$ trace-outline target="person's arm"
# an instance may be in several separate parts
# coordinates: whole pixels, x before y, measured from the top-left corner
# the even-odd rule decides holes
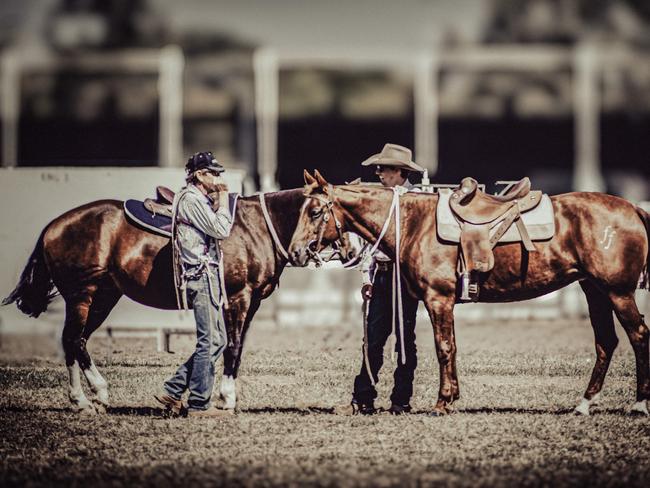
[[[224,239],[229,236],[232,225],[232,219],[228,207],[228,196],[227,192],[219,192],[219,207],[214,211],[206,200],[193,194],[188,194],[185,198],[185,213],[184,217],[194,226],[206,234],[217,239]]]

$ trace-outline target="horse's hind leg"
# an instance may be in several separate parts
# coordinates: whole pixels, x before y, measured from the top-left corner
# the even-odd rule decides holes
[[[453,402],[459,398],[459,388],[456,365],[456,348],[453,311],[454,307],[454,297],[430,294],[425,297],[424,302],[432,322],[440,373],[440,380],[438,400],[431,415],[435,416],[447,414],[453,412]]]
[[[68,395],[74,409],[81,412],[90,413],[95,413],[95,409],[84,393],[81,385],[80,374],[80,367],[78,357],[79,344],[82,340],[82,332],[85,325],[90,305],[90,298],[87,297],[82,300],[76,300],[66,299],[66,307],[65,322],[62,337],[62,344],[64,352],[65,360],[69,375]]]
[[[586,280],[579,282],[586,296],[591,323],[593,328],[595,337],[596,359],[588,386],[583,398],[574,411],[579,414],[589,415],[590,406],[598,400],[613,353],[617,346],[618,340],[615,331],[613,316],[613,308],[608,297],[604,294],[592,283]]]
[[[637,385],[636,402],[632,408],[632,413],[648,414],[647,402],[650,397],[650,377],[649,354],[649,331],[639,311],[634,298],[633,291],[626,295],[621,295],[610,293],[610,297],[616,314],[627,334],[634,351],[636,363]]]
[[[95,395],[95,406],[98,411],[104,411],[109,404],[108,384],[98,370],[95,364],[87,350],[86,344],[91,335],[103,322],[121,297],[121,293],[115,289],[103,290],[94,295],[88,314],[87,321],[82,333],[82,338],[79,344],[78,355],[78,361],[91,389]]]

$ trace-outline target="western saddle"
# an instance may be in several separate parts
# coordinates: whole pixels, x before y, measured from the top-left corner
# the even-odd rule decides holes
[[[476,301],[478,297],[478,280],[476,274],[490,271],[494,266],[493,248],[512,224],[516,225],[526,250],[533,253],[536,249],[521,218],[521,214],[530,211],[540,204],[542,197],[542,191],[531,191],[531,181],[526,177],[516,183],[506,194],[495,196],[487,194],[479,189],[477,181],[467,176],[461,182],[460,186],[452,192],[449,204],[461,227],[460,243],[462,252],[460,257],[461,279],[461,301]]]
[[[175,194],[172,190],[164,186],[156,186],[156,199],[146,198],[143,203],[145,208],[154,214],[163,215],[172,218],[172,205]]]

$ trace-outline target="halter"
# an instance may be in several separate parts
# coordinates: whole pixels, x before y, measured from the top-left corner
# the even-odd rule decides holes
[[[264,193],[259,193],[258,196],[265,221],[270,234],[277,250],[284,259],[292,263],[292,260],[284,246],[282,244],[278,236],[269,214]],[[338,257],[341,262],[343,262],[342,250],[346,245],[347,239],[339,231],[339,238],[332,244],[333,252],[324,259],[319,252],[313,253],[308,249],[310,259],[312,259],[320,266],[330,261],[334,260]],[[358,256],[343,264],[344,267],[350,267],[356,265],[358,261]],[[337,226],[340,227],[340,223],[337,222]],[[366,249],[363,247],[362,251]],[[322,240],[322,232],[321,237]]]
[[[344,235],[341,224],[333,210],[334,201],[333,198],[333,186],[328,184],[328,197],[327,199],[320,195],[306,195],[306,197],[314,199],[322,203],[321,209],[322,215],[322,219],[318,227],[317,238],[308,242],[306,248],[308,259],[313,260],[317,266],[321,266],[325,263],[335,259],[336,255],[342,263],[343,259],[342,249],[346,247],[347,238]],[[323,260],[322,256],[320,255],[323,236],[331,216],[334,220],[338,237],[332,244],[333,251],[327,260]],[[353,258],[342,265],[348,267],[355,265],[359,259]]]

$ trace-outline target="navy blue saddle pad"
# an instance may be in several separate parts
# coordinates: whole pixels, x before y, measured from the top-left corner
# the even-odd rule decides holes
[[[141,201],[133,199],[125,200],[124,206],[124,210],[129,219],[152,233],[167,237],[171,237],[171,233],[172,219],[167,216],[159,214],[154,214],[144,207],[144,203]]]
[[[170,217],[159,214],[154,214],[144,207],[143,201],[133,199],[125,200],[124,207],[125,213],[129,219],[145,229],[155,234],[171,238],[171,227],[172,221]],[[233,193],[229,193],[229,204],[231,215],[235,215],[237,201],[239,194]]]

